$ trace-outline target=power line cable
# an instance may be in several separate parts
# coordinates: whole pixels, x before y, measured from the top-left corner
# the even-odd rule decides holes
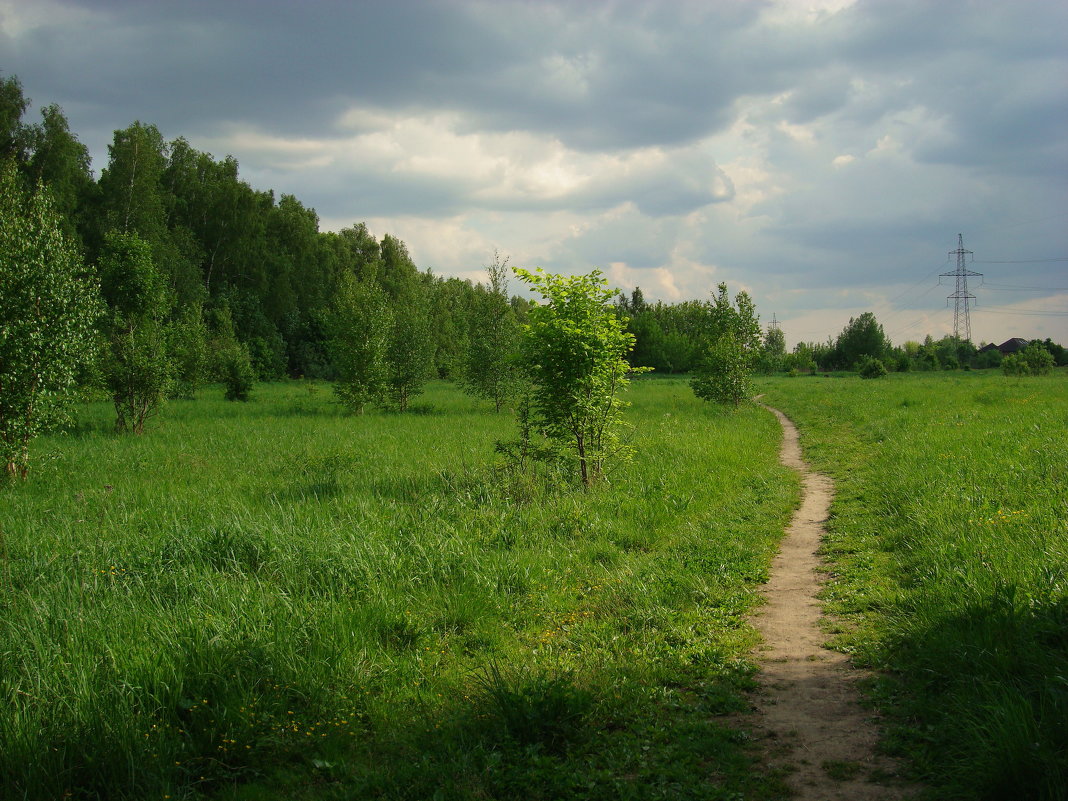
[[[1068,261],[1068,257],[1059,257],[1055,258],[1022,260],[971,260],[971,263],[984,264],[1019,264],[1046,263],[1063,262]]]
[[[985,282],[980,285],[984,288],[999,290],[1038,291],[1068,291],[1068,287],[1039,287],[991,283]]]
[[[1038,310],[1018,310],[990,307],[977,307],[985,313],[1025,316],[1035,316],[1064,317],[1068,316],[1068,311]]]

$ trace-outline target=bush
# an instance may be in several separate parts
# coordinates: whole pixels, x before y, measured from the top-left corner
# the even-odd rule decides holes
[[[256,376],[248,349],[244,344],[239,343],[229,348],[220,354],[222,378],[226,388],[225,399],[232,401],[248,401]]]
[[[1000,351],[995,348],[991,348],[979,353],[976,359],[976,367],[981,368],[993,368],[998,367],[1002,364],[1003,356]]]
[[[1054,366],[1055,360],[1053,356],[1047,349],[1036,343],[1032,343],[1017,353],[1005,357],[1002,362],[1002,369],[1005,375],[1012,376],[1046,375],[1050,373]]]
[[[726,405],[740,406],[741,401],[751,394],[750,370],[745,350],[731,334],[725,334],[710,347],[701,362],[697,371],[691,381],[691,386],[696,396],[704,400]]]
[[[857,368],[861,378],[866,379],[871,379],[885,377],[888,372],[882,361],[870,356],[864,356],[858,363]]]

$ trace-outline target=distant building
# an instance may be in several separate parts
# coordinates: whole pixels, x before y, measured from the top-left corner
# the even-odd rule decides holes
[[[1024,349],[1028,346],[1029,341],[1018,337],[1015,337],[1010,339],[998,346],[998,350],[1004,355],[1012,354]]]
[[[1014,337],[998,345],[991,343],[982,347],[978,352],[983,353],[993,350],[997,350],[1003,355],[1009,355],[1017,352],[1027,347],[1029,341],[1018,337]]]

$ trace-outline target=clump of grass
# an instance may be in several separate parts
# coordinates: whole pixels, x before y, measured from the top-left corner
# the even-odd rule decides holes
[[[513,741],[523,746],[540,748],[550,753],[562,753],[580,732],[593,704],[593,697],[591,693],[576,686],[573,674],[568,671],[556,673],[526,669],[505,674],[497,663],[489,663],[477,677],[476,684],[481,702]]]

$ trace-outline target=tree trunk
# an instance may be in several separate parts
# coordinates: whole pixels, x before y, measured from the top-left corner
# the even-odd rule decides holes
[[[577,449],[579,457],[581,478],[584,487],[589,487],[591,484],[591,477],[588,470],[585,443],[583,438],[580,434],[576,439]]]

